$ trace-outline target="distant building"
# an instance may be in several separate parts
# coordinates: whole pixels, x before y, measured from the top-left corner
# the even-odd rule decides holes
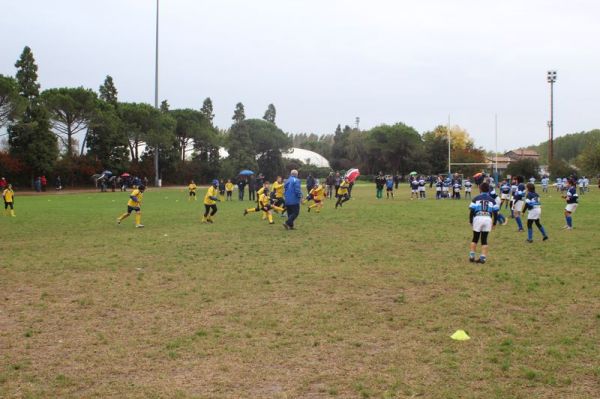
[[[502,174],[508,167],[512,159],[506,156],[493,156],[491,157],[487,157],[487,163],[488,161],[491,165],[491,170],[494,170],[496,166],[496,162],[497,160],[497,164],[498,172]]]
[[[503,156],[509,158],[511,162],[512,162],[524,159],[532,159],[539,162],[540,155],[536,151],[528,149],[520,148],[521,149],[512,150],[505,153]]]

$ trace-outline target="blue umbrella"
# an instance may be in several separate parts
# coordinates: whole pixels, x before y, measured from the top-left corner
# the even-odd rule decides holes
[[[239,174],[239,175],[246,176],[252,175],[255,174],[253,171],[249,170],[242,170]]]

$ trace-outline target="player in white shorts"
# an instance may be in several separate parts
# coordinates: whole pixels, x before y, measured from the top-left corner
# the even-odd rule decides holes
[[[541,204],[539,196],[535,191],[535,185],[532,183],[528,183],[526,187],[527,187],[527,193],[525,197],[525,209],[528,213],[527,224],[527,231],[528,235],[527,242],[532,243],[533,241],[533,223],[535,223],[541,233],[543,237],[543,241],[547,241],[548,237],[544,228],[541,224],[540,220],[541,216]]]
[[[469,207],[470,211],[469,218],[473,231],[473,237],[470,246],[469,261],[484,264],[488,256],[488,234],[496,223],[498,208],[494,199],[489,194],[489,183],[485,182],[480,185],[480,194],[473,199]],[[475,253],[479,240],[481,240],[481,254],[479,259],[475,260]]]
[[[576,211],[578,204],[578,197],[577,190],[575,186],[575,182],[571,180],[567,180],[567,188],[566,193],[563,197],[567,202],[564,213],[566,222],[567,223],[564,227],[565,229],[570,230],[572,229],[572,214]]]

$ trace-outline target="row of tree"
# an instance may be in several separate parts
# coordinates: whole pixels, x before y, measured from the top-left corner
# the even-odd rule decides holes
[[[329,159],[333,169],[340,170],[357,167],[365,174],[374,174],[380,171],[405,174],[414,171],[426,174],[435,174],[448,172],[448,138],[450,138],[450,155],[453,163],[469,163],[482,164],[486,162],[486,154],[483,149],[475,147],[473,140],[466,131],[458,126],[454,126],[449,129],[444,125],[420,135],[414,128],[402,123],[392,125],[381,125],[366,131],[359,130],[348,126],[342,128],[339,124],[333,134],[320,136],[304,133],[291,135],[293,145],[302,148],[317,152]],[[481,170],[486,165],[462,165],[452,167],[453,171],[466,174]]]
[[[304,133],[288,135],[276,126],[276,107],[270,103],[262,119],[246,119],[243,103],[237,103],[233,114],[231,127],[222,131],[214,126],[213,104],[210,98],[205,99],[200,109],[171,109],[165,99],[158,110],[148,104],[120,102],[114,80],[108,75],[97,92],[81,87],[40,90],[37,73],[38,68],[30,48],[25,47],[16,65],[17,71],[14,78],[0,75],[0,129],[6,126],[8,151],[0,151],[0,173],[9,175],[12,181],[31,181],[36,174],[60,175],[67,184],[89,182],[89,176],[107,168],[116,173],[127,172],[154,180],[153,156],[159,150],[160,177],[167,183],[184,183],[193,178],[202,182],[218,177],[235,177],[241,169],[257,170],[272,178],[292,167],[302,168],[304,173],[329,173],[297,160],[284,160],[281,154],[292,146],[314,151],[326,157],[335,171],[357,166],[366,175],[383,172],[405,174],[414,171],[428,175],[447,172],[449,151],[453,163],[464,164],[453,166],[452,171],[469,175],[486,168],[486,151],[476,147],[470,135],[462,128],[441,126],[421,134],[407,124],[381,125],[366,131],[339,125],[332,134],[320,135]],[[557,161],[550,167],[554,174],[560,175],[572,170],[568,161],[575,162],[590,175],[600,170],[600,130],[557,138]],[[512,172],[523,170],[535,174],[536,164],[514,163]],[[227,149],[229,156],[223,158],[221,148]]]
[[[0,128],[6,127],[8,151],[0,152],[0,172],[9,175],[12,181],[31,181],[35,175],[61,175],[64,181],[75,183],[87,182],[92,174],[108,168],[116,172],[128,172],[153,179],[154,175],[152,159],[158,148],[161,178],[171,183],[182,183],[192,178],[204,181],[220,176],[233,176],[238,168],[260,167],[282,172],[281,151],[289,147],[289,139],[275,124],[276,110],[273,104],[269,105],[262,120],[246,120],[243,103],[237,103],[233,117],[233,125],[228,131],[221,131],[213,125],[214,114],[211,98],[206,98],[200,109],[170,109],[165,99],[158,110],[148,104],[119,102],[117,89],[111,77],[107,76],[97,93],[84,87],[48,89],[42,92],[38,80],[38,69],[31,48],[25,47],[16,65],[17,71],[14,78],[0,75]],[[220,158],[219,147],[228,147],[232,156],[227,161]]]
[[[580,174],[594,176],[600,173],[600,129],[595,129],[587,132],[581,132],[565,135],[554,139],[554,147],[555,169],[559,167],[564,168],[577,168]],[[540,162],[546,164],[548,157],[548,143],[547,141],[535,146],[527,147],[536,151],[540,154]]]

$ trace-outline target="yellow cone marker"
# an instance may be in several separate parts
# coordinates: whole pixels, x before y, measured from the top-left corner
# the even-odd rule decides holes
[[[465,341],[470,339],[470,338],[464,330],[457,330],[455,333],[450,336],[452,339],[460,341]]]

